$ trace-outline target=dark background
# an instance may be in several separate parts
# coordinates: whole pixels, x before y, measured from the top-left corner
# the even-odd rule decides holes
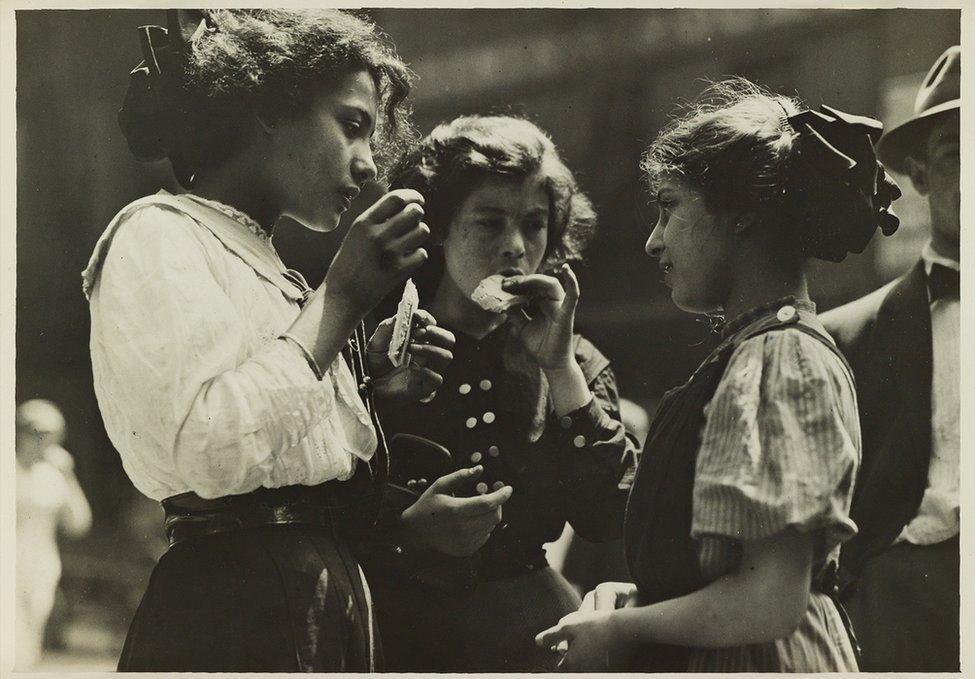
[[[508,112],[526,115],[548,131],[599,210],[601,229],[579,273],[583,290],[577,326],[612,359],[624,395],[651,408],[661,393],[688,374],[713,341],[705,324],[675,309],[642,247],[656,216],[641,185],[637,164],[641,153],[678,102],[693,99],[709,79],[738,74],[816,106],[822,103],[880,118],[888,125],[907,119],[924,72],[947,46],[959,42],[959,12],[953,10],[380,10],[370,12],[420,77],[412,98],[419,131],[461,113]],[[163,187],[176,191],[167,163],[141,164],[131,158],[115,119],[132,68],[141,58],[134,28],[142,24],[166,24],[163,10],[27,11],[17,11],[17,202],[16,399],[49,398],[62,406],[68,423],[67,448],[75,455],[79,479],[94,506],[95,526],[88,539],[65,545],[64,602],[51,643],[63,645],[71,658],[88,652],[110,667],[153,562],[163,548],[159,509],[133,490],[103,429],[93,391],[88,348],[88,311],[79,276],[102,229],[123,204]],[[928,230],[925,203],[897,176],[906,196],[894,205],[904,224],[899,233],[838,265],[814,264],[811,291],[822,310],[854,298],[895,277],[916,258]],[[283,259],[318,283],[345,229],[326,235],[314,234],[287,222],[274,237]]]

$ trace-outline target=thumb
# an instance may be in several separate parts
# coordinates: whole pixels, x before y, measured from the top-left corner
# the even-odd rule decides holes
[[[473,480],[479,477],[483,471],[481,464],[471,468],[464,468],[438,478],[431,486],[429,490],[436,493],[443,494],[452,494],[455,492],[463,490]]]
[[[367,350],[377,352],[386,350],[391,340],[395,321],[395,317],[390,317],[379,323],[374,331],[367,344]]]

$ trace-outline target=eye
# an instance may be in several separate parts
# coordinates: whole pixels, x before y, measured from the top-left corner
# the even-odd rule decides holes
[[[477,225],[485,230],[494,231],[498,231],[504,229],[505,225],[505,220],[498,217],[486,217],[478,220]]]
[[[533,219],[525,223],[524,227],[527,231],[532,232],[538,232],[546,229],[548,225],[545,220],[539,219]]]
[[[360,121],[354,119],[346,118],[340,120],[340,122],[347,135],[352,136],[356,136],[359,134],[363,127]]]

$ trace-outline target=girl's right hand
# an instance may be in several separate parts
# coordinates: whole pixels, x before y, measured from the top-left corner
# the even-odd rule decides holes
[[[502,505],[511,497],[513,490],[510,486],[504,486],[490,493],[468,497],[456,497],[455,494],[470,490],[470,485],[483,473],[483,467],[479,465],[472,468],[465,468],[440,477],[424,492],[418,500],[401,514],[401,522],[411,532],[414,539],[421,544],[450,556],[461,557],[471,555],[483,546],[502,517]]]
[[[619,608],[626,608],[639,605],[637,587],[633,583],[615,582],[604,582],[586,594],[579,609],[580,612],[593,611],[615,610]]]
[[[427,259],[427,252],[420,247],[430,234],[430,228],[422,222],[424,199],[419,192],[409,189],[397,189],[386,194],[358,217],[351,226],[325,277],[325,295],[341,299],[360,315],[364,315],[377,305],[390,290],[403,281]]]

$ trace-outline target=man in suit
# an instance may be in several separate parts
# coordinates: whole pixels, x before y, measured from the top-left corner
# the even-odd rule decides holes
[[[917,264],[903,276],[867,296],[825,314],[822,321],[852,364],[857,384],[864,454],[851,514],[860,531],[843,549],[841,560],[843,598],[862,648],[861,669],[867,671],[959,671],[959,258],[960,195],[959,116],[960,48],[956,45],[941,55],[927,75],[917,96],[914,118],[888,132],[879,142],[879,157],[888,168],[908,176],[918,192],[928,198],[932,234]]]

